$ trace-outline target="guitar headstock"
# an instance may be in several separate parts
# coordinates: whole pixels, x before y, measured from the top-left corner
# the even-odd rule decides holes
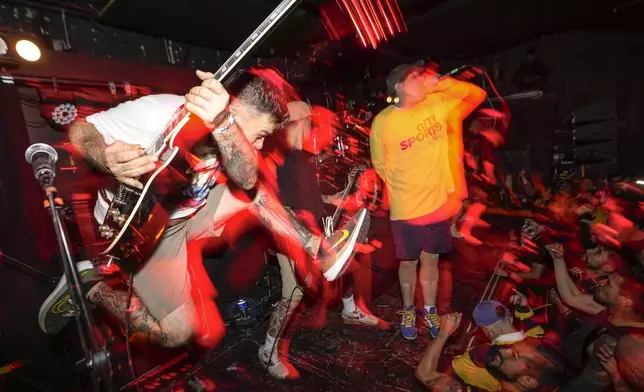
[[[357,175],[365,170],[367,168],[363,165],[355,165],[351,170],[348,175],[348,182],[351,183],[354,181],[355,181]]]

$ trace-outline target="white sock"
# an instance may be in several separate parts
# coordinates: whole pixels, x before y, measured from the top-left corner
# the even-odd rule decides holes
[[[278,350],[279,338],[274,338],[267,334],[266,337],[265,346],[265,350],[271,350],[269,351],[268,352],[270,356],[272,350],[272,356],[276,357],[277,355]]]
[[[424,309],[427,313],[428,312],[433,308],[435,308],[435,305],[426,305],[425,303],[424,308]]]
[[[344,310],[348,312],[353,312],[356,310],[356,306],[355,304],[353,295],[348,298],[342,298],[343,306],[344,306]]]

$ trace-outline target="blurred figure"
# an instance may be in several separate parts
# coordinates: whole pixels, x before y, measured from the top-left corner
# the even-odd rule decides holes
[[[316,168],[312,146],[313,118],[313,112],[307,103],[299,101],[288,102],[289,122],[285,128],[285,138],[288,149],[282,165],[277,167],[277,179],[279,198],[287,210],[305,224],[306,228],[317,235],[321,235],[323,231],[324,202],[322,193],[316,175]],[[279,342],[292,318],[305,293],[298,284],[295,272],[295,263],[288,255],[278,252],[276,256],[280,267],[282,286],[282,298],[272,312],[264,345],[259,348],[258,356],[260,361],[270,374],[279,379],[294,377],[288,359],[280,355],[280,347]],[[347,323],[373,326],[377,324],[377,319],[364,311],[355,303],[352,290],[348,289],[342,299],[343,305],[342,318]]]
[[[536,55],[537,51],[536,47],[529,47],[526,52],[526,56],[523,63],[516,72],[512,80],[512,83],[518,92],[519,91],[544,90],[549,73],[548,67],[536,60]]]
[[[373,121],[370,139],[371,156],[373,167],[386,185],[390,199],[390,217],[397,257],[401,260],[399,274],[403,304],[401,327],[402,336],[407,339],[416,339],[416,310],[414,304],[418,259],[421,263],[420,279],[424,302],[423,319],[432,336],[436,337],[440,328],[436,305],[439,254],[449,252],[451,244],[451,218],[458,213],[466,194],[463,164],[462,122],[486,97],[486,92],[474,85],[448,77],[440,79],[434,71],[416,65],[401,65],[394,68],[386,79],[390,95],[400,98],[397,104],[389,106],[379,113]]]

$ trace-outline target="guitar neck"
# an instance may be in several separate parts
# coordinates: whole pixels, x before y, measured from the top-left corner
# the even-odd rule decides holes
[[[283,0],[241,45],[214,74],[214,78],[221,82],[238,64],[244,56],[254,48],[274,26],[276,24],[284,19],[284,17],[302,0]]]
[[[283,0],[241,45],[219,68],[214,74],[213,78],[222,82],[239,63],[264,37],[276,24],[284,19],[284,17],[302,0]],[[190,114],[183,105],[173,116],[169,123],[165,128],[165,132],[161,133],[145,150],[145,154],[158,156],[163,150],[164,143],[167,136],[174,131],[177,125],[185,121],[189,118]]]

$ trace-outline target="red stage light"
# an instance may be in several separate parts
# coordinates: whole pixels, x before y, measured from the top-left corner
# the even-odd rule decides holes
[[[346,12],[352,23],[363,46],[367,47],[369,44],[374,50],[378,46],[380,42],[385,41],[399,33],[407,32],[407,28],[401,13],[397,0],[336,0],[341,8]],[[331,25],[330,20],[326,20],[328,24]]]

